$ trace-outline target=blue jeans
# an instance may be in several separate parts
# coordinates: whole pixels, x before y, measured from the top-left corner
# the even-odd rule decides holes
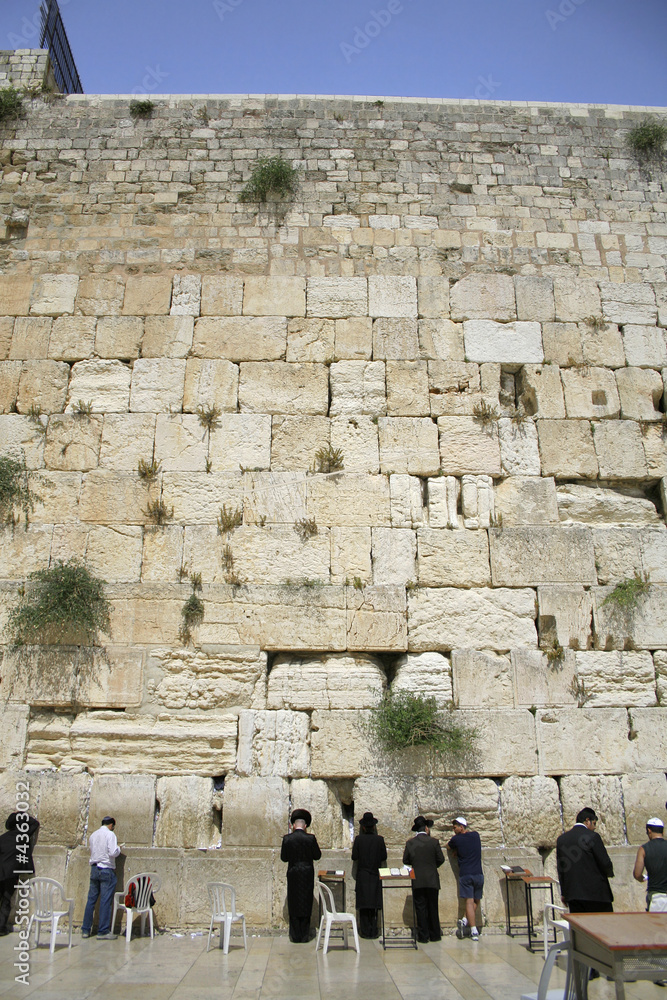
[[[90,884],[88,896],[82,927],[82,931],[89,933],[92,927],[94,910],[99,896],[100,900],[98,934],[102,935],[111,932],[111,921],[113,897],[117,882],[117,877],[114,869],[100,868],[96,865],[91,865],[90,874]]]

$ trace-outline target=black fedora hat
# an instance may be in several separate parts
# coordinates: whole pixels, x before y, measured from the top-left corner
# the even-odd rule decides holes
[[[378,824],[378,820],[373,816],[372,812],[365,812],[359,821],[361,826],[365,828],[372,827]]]
[[[303,809],[297,809],[292,812],[290,819],[291,824],[293,824],[297,821],[300,820],[304,821],[307,827],[311,825],[312,819],[311,813],[307,810]]]
[[[418,815],[415,820],[412,827],[412,832],[417,832],[433,826],[435,821],[431,819],[426,819],[423,815]]]

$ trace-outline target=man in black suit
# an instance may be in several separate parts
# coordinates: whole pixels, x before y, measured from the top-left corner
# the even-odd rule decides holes
[[[297,809],[292,812],[290,819],[292,831],[283,837],[281,849],[281,861],[288,863],[287,876],[287,899],[289,918],[289,936],[292,943],[304,943],[309,941],[314,887],[314,861],[321,859],[321,851],[314,835],[307,833],[307,828],[312,822],[310,811],[303,809]]]
[[[441,939],[438,905],[440,882],[437,869],[444,863],[444,856],[438,839],[430,837],[430,829],[433,825],[433,820],[427,819],[420,815],[415,819],[412,830],[416,835],[407,841],[403,856],[403,864],[413,867],[415,878],[411,883],[417,923],[417,937],[419,942],[437,941]]]
[[[570,912],[613,912],[613,896],[608,878],[614,877],[613,865],[600,836],[595,830],[598,819],[594,809],[584,808],[577,814],[575,826],[557,839],[557,868],[563,901],[569,908]]]

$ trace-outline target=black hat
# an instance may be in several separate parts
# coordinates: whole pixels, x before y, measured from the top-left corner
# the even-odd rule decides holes
[[[114,824],[114,826],[116,822],[114,818],[110,816],[106,816],[101,820],[101,825],[107,825]]]
[[[416,818],[412,827],[412,832],[416,832],[421,831],[434,825],[434,820],[430,819],[426,819],[424,816],[420,815],[416,817]]]
[[[361,827],[368,828],[377,825],[378,821],[373,815],[372,812],[365,812],[361,818],[359,822]]]
[[[302,809],[297,809],[292,812],[290,819],[291,824],[293,824],[299,820],[305,821],[307,827],[311,825],[312,819],[311,814],[308,810]]]

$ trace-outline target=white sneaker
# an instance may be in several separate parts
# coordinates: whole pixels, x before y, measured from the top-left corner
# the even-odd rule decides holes
[[[479,941],[479,932],[477,928],[476,927],[471,929],[470,936],[472,941]]]
[[[468,928],[467,918],[464,917],[457,920],[457,924],[456,937],[459,939],[463,939]]]

